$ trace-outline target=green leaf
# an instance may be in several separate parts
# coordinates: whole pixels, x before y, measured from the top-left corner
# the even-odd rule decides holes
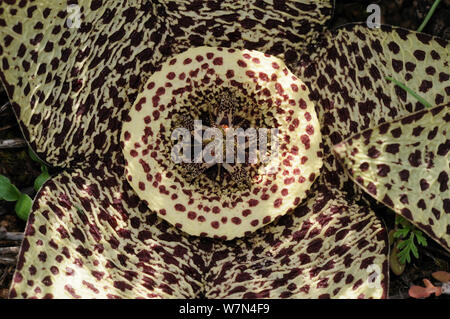
[[[415,258],[419,258],[418,249],[416,245],[415,246],[414,242],[412,242],[410,248],[410,249],[413,254]]]
[[[423,246],[425,247],[427,246],[427,242],[426,238],[420,230],[417,229],[413,230],[413,231],[416,237],[418,243]]]
[[[50,176],[46,167],[47,166],[42,165],[41,168],[42,173],[37,177],[34,183],[34,188],[36,191],[40,191],[39,190],[42,186],[50,177]]]
[[[406,241],[403,241],[398,244],[398,248],[399,250],[403,250],[404,247],[405,249],[408,245],[408,240],[404,240]]]
[[[45,166],[45,164],[42,160],[37,157],[37,156],[31,148],[28,148],[28,153],[30,157],[32,160]]]
[[[21,193],[20,192],[10,181],[6,176],[0,175],[0,199],[2,199],[8,201],[17,201],[19,198]]]
[[[410,247],[406,244],[405,248],[398,253],[397,255],[398,259],[401,264],[405,264],[407,261],[408,263],[411,261],[410,252]]]
[[[21,194],[15,206],[15,210],[18,217],[25,221],[27,221],[29,215],[31,211],[32,204],[32,200],[29,196],[25,194]]]
[[[410,230],[407,228],[399,228],[399,230],[398,228],[394,234],[394,238],[406,238],[406,237],[408,234]]]

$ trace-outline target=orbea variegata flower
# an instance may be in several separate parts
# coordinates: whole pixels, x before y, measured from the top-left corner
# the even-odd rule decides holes
[[[28,2],[12,0],[0,4],[0,75],[25,136],[34,150],[49,164],[66,168],[42,187],[34,202],[10,293],[12,298],[166,298],[170,297],[189,298],[293,298],[386,297],[388,287],[387,234],[371,207],[367,194],[388,205],[449,250],[450,234],[448,203],[449,97],[448,42],[433,37],[396,28],[369,29],[361,25],[346,26],[331,32],[323,25],[331,18],[331,1],[203,1],[154,1],[150,2],[68,1],[68,5],[78,5],[80,22],[68,25],[67,5],[50,1]],[[217,191],[216,182],[202,167],[176,167],[170,160],[170,133],[180,122],[188,123],[210,104],[212,116],[221,116],[220,92],[229,89],[239,102],[232,113],[254,126],[270,127],[277,123],[282,135],[279,173],[265,176],[236,169],[236,184],[229,177]],[[396,78],[436,106],[429,110],[384,77]]]

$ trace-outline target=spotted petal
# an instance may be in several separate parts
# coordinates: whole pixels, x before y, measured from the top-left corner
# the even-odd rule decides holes
[[[13,0],[0,2],[0,39],[0,77],[7,91],[26,138],[41,157],[49,163],[65,167],[90,161],[92,166],[97,159],[114,157],[120,151],[119,136],[122,119],[148,78],[167,57],[193,46],[205,45],[256,49],[268,53],[282,55],[291,63],[299,58],[297,53],[316,40],[325,23],[331,16],[331,4],[329,0],[303,1],[292,1],[286,4],[269,1],[150,1],[78,1],[58,2],[47,0],[38,2]]]
[[[318,185],[302,205],[273,224],[242,240],[222,241],[187,236],[160,219],[141,202],[125,181],[123,168],[102,166],[96,168],[76,169],[58,175],[44,185],[34,204],[34,211],[29,220],[10,294],[12,298],[218,298],[226,297],[243,298],[266,297],[276,298],[359,297],[382,297],[387,295],[388,266],[387,261],[387,236],[382,224],[364,202],[354,202],[344,193]]]
[[[347,195],[339,190],[326,187],[322,180],[308,199],[293,212],[282,217],[275,223],[251,235],[239,240],[216,245],[206,282],[206,296],[212,298],[379,298],[387,296],[388,277],[389,273],[386,255],[388,251],[386,229],[364,201],[355,202]]]
[[[449,42],[424,34],[389,26],[371,29],[361,24],[343,26],[335,31],[329,31],[325,34],[322,46],[312,58],[312,62],[301,67],[298,71],[302,80],[306,81],[311,91],[311,97],[316,103],[317,112],[321,122],[323,136],[331,146],[363,130],[407,115],[424,107],[416,98],[385,78],[390,77],[405,85],[433,105],[450,102]],[[337,167],[334,159],[331,157],[323,164],[332,171],[343,172]],[[342,187],[344,180],[331,175],[327,181]],[[325,154],[331,154],[331,149],[325,148]]]
[[[241,237],[271,222],[277,217],[296,207],[303,200],[320,171],[322,160],[320,128],[313,105],[308,98],[307,87],[289,71],[282,60],[255,50],[238,50],[203,46],[187,50],[163,64],[161,70],[151,76],[145,88],[138,96],[123,125],[122,141],[128,181],[140,198],[145,199],[153,210],[161,217],[191,235],[218,237],[225,240]],[[234,107],[228,106],[230,113],[238,120],[228,122],[226,132],[216,129],[214,142],[220,141],[221,146],[213,151],[221,158],[214,160],[221,166],[239,165],[250,177],[240,179],[238,171],[224,172],[209,170],[194,170],[195,179],[191,180],[193,164],[205,164],[206,157],[199,156],[202,163],[192,163],[191,151],[196,149],[191,141],[192,132],[178,125],[181,117],[194,119],[206,126],[213,126],[212,113],[223,112],[221,97],[224,93],[232,95],[238,102]],[[244,148],[234,142],[239,130],[245,135],[253,132],[255,139],[246,139],[256,160],[250,163],[250,155],[237,158]],[[190,146],[179,154],[178,147],[182,143]],[[176,134],[185,129],[187,139]],[[186,162],[177,161],[176,157],[185,157]],[[200,124],[197,135],[203,136]],[[269,142],[267,135],[274,130]],[[262,131],[267,136],[261,139]]]
[[[398,120],[391,122],[384,123],[377,127],[365,130],[335,146],[334,150],[347,168],[350,175],[355,182],[376,199],[390,207],[424,231],[448,250],[450,249],[450,195],[448,183],[450,172],[449,158],[448,153],[450,149],[450,103],[427,110],[423,110]]]
[[[108,167],[102,166],[85,170],[77,169],[62,173],[46,183],[35,200],[32,213],[28,222],[10,295],[14,298],[154,298],[194,298],[202,285],[202,275],[204,268],[200,254],[196,253],[195,240],[184,236],[177,230],[158,218],[155,213],[150,212],[135,194],[123,178],[123,167]]]
[[[361,24],[345,26],[334,31],[327,32],[322,46],[309,64],[302,66],[299,70],[301,79],[305,79],[311,90],[310,98],[317,103],[316,108],[322,127],[322,135],[325,141],[323,173],[327,184],[358,194],[359,190],[350,182],[341,165],[339,165],[332,151],[332,147],[355,134],[384,123],[399,119],[425,108],[415,97],[386,78],[392,78],[404,85],[433,105],[444,104],[450,102],[449,42],[424,34],[388,26],[382,26],[378,29],[370,29]],[[423,230],[438,229],[441,236],[445,234],[448,222],[441,220],[438,225],[430,225],[436,220],[431,216],[426,215],[426,220],[419,219]],[[427,232],[434,238],[432,231]],[[385,189],[379,193],[389,192]],[[413,222],[418,217],[413,217]]]

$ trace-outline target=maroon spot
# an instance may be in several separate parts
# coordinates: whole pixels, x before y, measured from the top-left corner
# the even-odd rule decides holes
[[[306,150],[310,148],[310,139],[308,135],[304,134],[302,135],[301,136],[301,141],[304,145]]]
[[[218,57],[214,59],[213,62],[214,65],[222,65],[223,63],[223,59],[222,57]]]
[[[246,70],[246,75],[251,78],[255,77],[255,72],[250,70],[248,70],[247,72]]]
[[[437,180],[440,185],[440,189],[439,187],[440,192],[444,192],[448,190],[448,183],[449,179],[448,174],[444,171],[442,171],[439,175]]]
[[[243,211],[242,210],[242,214],[245,218],[246,217],[251,214],[251,210],[247,209]]]
[[[391,132],[392,136],[395,138],[397,138],[401,136],[402,132],[401,128],[399,127],[400,128],[393,129]]]
[[[260,72],[259,74],[259,78],[264,81],[269,81],[269,79],[267,74],[263,72]]]
[[[381,154],[379,150],[374,146],[372,146],[368,151],[368,156],[372,158],[378,158]]]
[[[188,217],[189,219],[194,220],[196,218],[197,214],[195,212],[191,211],[189,212],[188,213]]]
[[[420,209],[424,210],[426,209],[426,205],[424,200],[422,199],[420,199],[417,203],[417,207],[422,208]]]
[[[312,253],[316,253],[321,249],[323,241],[323,239],[319,238],[315,239],[314,239],[309,245],[307,249],[307,253],[311,254]]]
[[[421,50],[415,50],[413,54],[414,54],[414,55],[418,60],[423,61],[425,58],[425,52]]]
[[[248,201],[250,207],[254,207],[254,206],[258,205],[259,201],[255,199],[250,199],[249,202]]]
[[[413,153],[411,153],[408,159],[409,163],[414,167],[417,167],[421,165],[421,152],[418,150],[417,150]]]
[[[369,164],[368,162],[364,162],[360,164],[360,170],[363,172],[367,171],[369,168]]]
[[[430,187],[430,183],[429,185],[428,183],[423,177],[420,181],[420,189],[424,191],[425,190],[426,190]],[[408,175],[409,177],[409,173],[408,171]]]
[[[283,199],[279,198],[275,200],[274,203],[274,207],[276,208],[280,207],[282,203],[282,200]]]
[[[376,196],[377,192],[377,190],[376,186],[373,182],[369,182],[367,186],[367,191],[373,195]]]
[[[382,202],[383,202],[387,205],[391,207],[395,206],[394,205],[390,197],[386,194],[382,200]]]
[[[405,169],[401,171],[400,170],[399,175],[401,180],[404,181],[408,181],[410,174],[408,170]]]
[[[390,167],[388,165],[384,164],[378,164],[377,167],[378,171],[378,175],[382,177],[386,177],[387,175],[390,171]]]
[[[243,60],[238,60],[238,62],[237,62],[240,67],[247,67],[246,61],[245,63]]]
[[[241,219],[237,217],[233,217],[231,220],[233,223],[237,225],[241,224]]]
[[[264,217],[262,222],[265,224],[270,222],[271,218],[270,216],[266,216]]]
[[[396,154],[400,151],[399,150],[400,145],[396,143],[394,144],[388,144],[386,147],[386,152],[393,154]]]
[[[212,223],[211,221],[211,226],[216,229],[218,229],[220,225],[218,221],[213,221]]]
[[[186,209],[184,205],[180,204],[176,204],[175,207],[176,210],[182,212],[184,212]]]

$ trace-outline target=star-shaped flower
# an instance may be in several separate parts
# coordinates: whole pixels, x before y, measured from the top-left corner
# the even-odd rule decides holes
[[[34,201],[10,294],[14,298],[105,298],[199,298],[247,298],[386,297],[388,286],[387,236],[383,225],[373,211],[366,193],[393,208],[449,250],[450,237],[448,186],[449,97],[448,42],[398,28],[369,29],[361,25],[346,26],[335,31],[326,30],[325,23],[331,18],[332,6],[329,0],[303,1],[130,1],[126,2],[94,0],[64,3],[9,1],[0,3],[0,75],[28,143],[45,162],[66,169],[44,185]],[[171,127],[159,118],[180,109],[169,103],[174,96],[169,82],[177,76],[176,84],[195,77],[195,73],[182,76],[177,67],[165,74],[172,60],[199,46],[236,49],[230,57],[243,52],[241,66],[225,64],[201,56],[217,76],[216,88],[233,81],[225,69],[253,71],[256,64],[271,71],[235,81],[251,84],[256,92],[266,79],[277,83],[267,94],[279,111],[266,116],[279,119],[284,130],[303,133],[285,137],[293,158],[301,161],[286,174],[300,173],[296,182],[276,183],[247,197],[255,200],[242,203],[235,193],[235,203],[243,210],[215,206],[209,186],[198,193],[174,192],[173,188],[185,183],[176,172],[165,169],[163,136]],[[130,146],[126,128],[135,125],[149,140],[139,142],[151,146],[146,155],[156,161],[138,163],[149,179],[143,184],[142,175],[130,174]],[[384,77],[396,78],[436,106],[430,110]],[[287,205],[268,209],[265,198],[278,202],[274,196],[285,193],[288,189]],[[135,117],[142,95],[153,96],[141,111],[151,113],[151,119]],[[193,197],[197,209],[181,208],[179,200]],[[204,238],[195,233],[202,220],[210,217]],[[321,150],[302,164],[303,153],[321,146]],[[311,159],[324,161],[320,174],[315,174]],[[303,116],[298,123],[280,105]],[[277,55],[288,67],[270,63]],[[253,59],[260,51],[266,59],[262,64]],[[287,77],[280,83],[271,79],[271,74]],[[289,95],[302,96],[290,106]],[[149,87],[152,76],[159,81],[158,86]],[[150,200],[141,186],[156,195]],[[191,65],[202,62],[189,55]],[[317,112],[317,123],[308,128],[307,122],[315,120]],[[275,98],[287,93],[287,100]],[[322,135],[322,141],[309,139]]]

